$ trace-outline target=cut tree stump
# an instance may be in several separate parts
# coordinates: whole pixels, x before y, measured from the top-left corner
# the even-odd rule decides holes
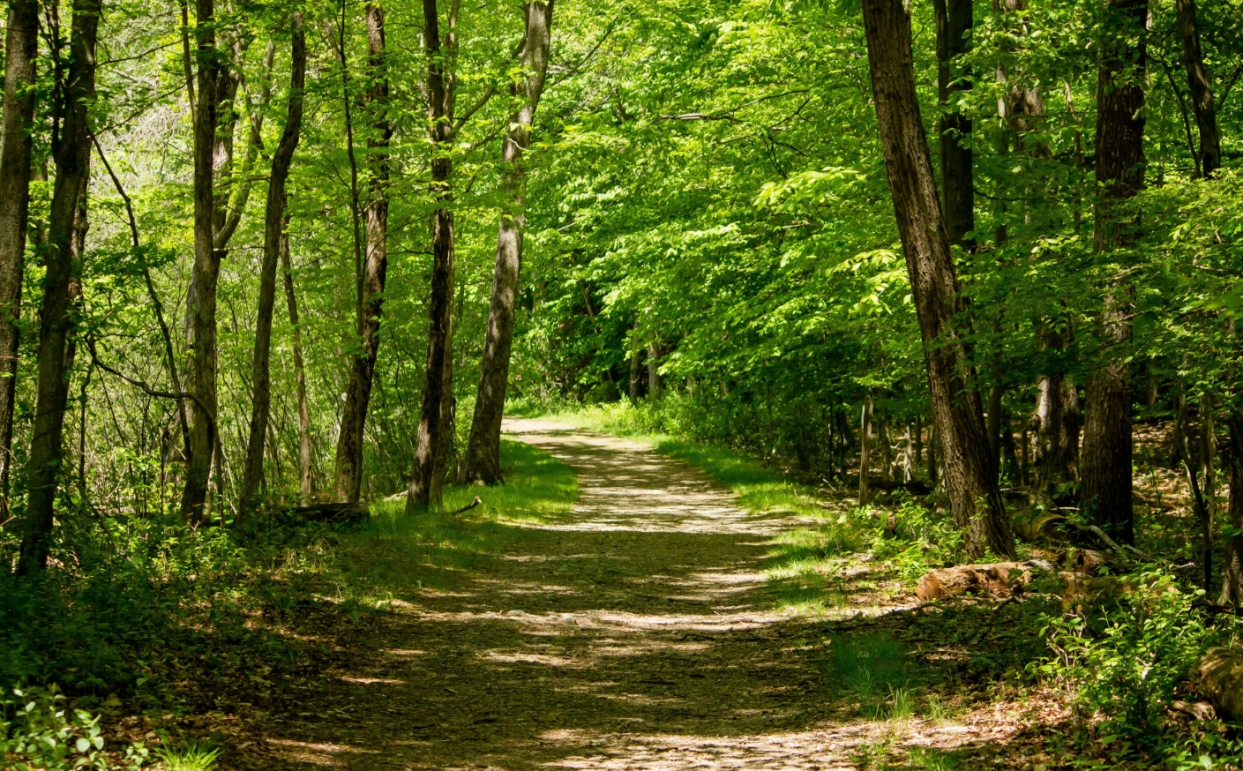
[[[921,578],[916,590],[917,597],[926,602],[964,595],[998,597],[1002,598],[1009,597],[1021,592],[1031,581],[1036,574],[1053,572],[1053,564],[1043,560],[1031,560],[1026,562],[1010,562],[960,566],[930,571]]]
[[[1208,698],[1221,716],[1237,722],[1243,718],[1243,651],[1235,648],[1217,647],[1208,650],[1195,667],[1194,676],[1199,691]]]

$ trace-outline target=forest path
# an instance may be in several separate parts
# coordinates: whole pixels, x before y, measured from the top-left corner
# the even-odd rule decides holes
[[[778,613],[763,572],[769,537],[799,523],[790,517],[749,515],[700,471],[631,441],[578,432],[539,420],[512,420],[505,425],[509,435],[547,451],[576,470],[582,497],[567,520],[540,526],[464,573],[451,591],[424,590],[419,605],[394,613],[368,634],[369,655],[313,702],[316,715],[285,721],[266,741],[280,768],[336,767],[354,769],[732,769],[801,771],[857,768],[851,759],[862,745],[877,740],[877,723],[858,716],[823,671],[833,636],[833,623]]]

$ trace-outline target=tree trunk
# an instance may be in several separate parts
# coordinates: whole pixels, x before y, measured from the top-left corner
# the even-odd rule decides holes
[[[654,400],[659,398],[663,390],[663,382],[659,370],[660,343],[652,342],[647,349],[648,391],[649,397]],[[771,401],[769,410],[771,426]]]
[[[971,330],[962,328],[961,312],[965,310],[938,201],[930,155],[919,110],[912,57],[910,19],[901,0],[863,0],[863,12],[878,120],[889,183],[922,335],[934,417],[949,496],[955,521],[965,531],[968,553],[976,557],[988,550],[1005,557],[1014,556],[1014,544],[996,476],[996,461],[990,458],[981,400],[969,365],[965,340]]]
[[[214,0],[196,0],[197,22],[195,32],[198,51],[198,100],[194,129],[194,168],[193,187],[194,209],[194,259],[189,296],[187,302],[190,319],[191,362],[187,375],[187,386],[194,396],[190,437],[190,456],[187,461],[186,476],[181,502],[182,515],[192,526],[204,521],[208,484],[217,441],[216,422],[217,389],[216,378],[216,289],[220,257],[214,247],[214,216],[216,209],[213,193],[214,154],[219,107],[217,85],[219,68],[214,21]]]
[[[1148,0],[1110,0],[1111,17],[1105,27],[1111,31],[1101,45],[1095,166],[1099,192],[1096,220],[1095,246],[1099,252],[1134,243],[1138,221],[1125,208],[1125,202],[1139,192],[1144,182],[1144,93],[1142,76],[1145,53],[1144,34],[1148,11]],[[1122,543],[1134,543],[1132,500],[1132,426],[1130,365],[1124,349],[1131,339],[1129,290],[1119,282],[1110,288],[1100,323],[1105,361],[1088,376],[1083,448],[1081,452],[1082,506],[1111,537]]]
[[[938,130],[942,184],[942,204],[946,231],[951,243],[966,248],[972,246],[966,234],[974,230],[974,197],[973,156],[971,146],[972,121],[953,105],[962,92],[971,90],[970,83],[965,81],[961,72],[955,72],[952,60],[970,50],[966,35],[973,27],[973,10],[971,0],[933,0],[938,68],[938,104],[941,109],[938,118]]]
[[[0,490],[7,497],[12,455],[11,451],[19,348],[21,300],[32,166],[32,135],[35,94],[34,88],[39,26],[37,0],[12,0],[8,7],[3,108],[0,143]]]
[[[394,130],[387,114],[389,95],[383,7],[372,1],[365,9],[369,52],[368,81],[371,85],[366,97],[366,109],[373,115],[372,134],[368,139],[368,167],[370,175],[370,198],[365,209],[366,251],[361,289],[361,350],[353,359],[337,444],[334,483],[336,501],[355,504],[359,499],[362,475],[364,432],[379,347],[383,297],[387,273],[388,187],[389,173],[388,148]]]
[[[512,85],[512,96],[524,98],[523,106],[510,118],[510,129],[503,147],[503,186],[509,198],[510,209],[501,215],[489,313],[477,397],[463,469],[463,482],[501,483],[500,454],[500,437],[512,344],[512,339],[521,265],[525,219],[525,171],[522,157],[529,144],[534,115],[543,90],[549,57],[553,0],[532,0],[525,5],[526,29],[521,59],[524,77]]]
[[[68,345],[74,326],[74,295],[75,273],[79,268],[74,240],[83,238],[86,225],[78,210],[88,184],[91,141],[88,110],[95,97],[96,45],[101,8],[101,0],[74,0],[70,48],[71,60],[62,90],[64,103],[52,106],[62,125],[53,153],[57,171],[49,214],[49,239],[45,259],[46,269],[39,338],[36,406],[31,442],[26,522],[17,572],[32,576],[46,567],[52,541],[54,502],[63,459],[62,437],[69,384]]]
[[[253,514],[263,476],[263,461],[271,402],[270,359],[271,336],[276,287],[276,273],[280,257],[287,199],[286,184],[300,136],[303,111],[307,56],[303,13],[298,11],[291,14],[292,39],[290,88],[285,125],[272,159],[264,223],[264,246],[261,266],[258,308],[252,364],[253,401],[242,487],[240,512],[242,520]]]
[[[1227,482],[1229,489],[1228,519],[1236,535],[1230,538],[1223,577],[1223,585],[1219,603],[1237,608],[1243,604],[1243,535],[1236,534],[1243,532],[1243,412],[1236,410],[1227,417],[1228,443],[1223,459],[1226,466]]]
[[[873,403],[870,395],[865,397],[864,403],[862,408],[860,436],[861,447],[859,469],[859,505],[864,506],[870,502],[870,480]]]
[[[1199,164],[1200,172],[1204,178],[1212,178],[1221,164],[1220,140],[1214,96],[1206,70],[1201,46],[1194,0],[1175,0],[1185,68],[1187,72],[1192,104],[1199,132]]]
[[[890,430],[891,418],[888,412],[884,413],[879,425],[879,436],[881,455],[882,479],[886,482],[893,482],[893,476],[892,438]]]
[[[431,218],[433,263],[429,309],[428,351],[425,384],[416,439],[414,467],[407,495],[406,511],[412,513],[440,506],[444,481],[444,461],[452,398],[452,335],[455,246],[452,210],[448,206],[453,198],[451,185],[452,163],[449,144],[452,133],[454,87],[451,76],[444,71],[436,0],[424,0],[424,43],[428,61],[428,94],[432,147],[432,195],[441,206],[434,210]],[[457,14],[451,11],[445,48],[451,56],[456,44],[454,28]]]
[[[307,396],[300,323],[292,272],[288,228],[289,219],[287,214],[285,222],[285,231],[282,236],[281,256],[284,288],[293,337],[292,344],[296,384],[296,391],[299,426],[300,454],[299,476],[302,505],[310,505],[313,493],[312,455],[309,408]]]

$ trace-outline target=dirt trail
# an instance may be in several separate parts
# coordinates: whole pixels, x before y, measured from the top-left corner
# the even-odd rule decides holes
[[[762,573],[768,536],[796,524],[784,518],[748,515],[699,471],[629,441],[569,431],[544,421],[508,421],[506,431],[570,464],[578,473],[582,497],[571,518],[518,541],[513,552],[489,556],[451,592],[427,593],[418,607],[393,615],[367,643],[375,652],[314,701],[316,713],[282,723],[266,740],[266,758],[279,768],[426,769],[780,769],[790,771],[855,768],[851,755],[876,736],[876,724],[852,715],[822,671],[832,636],[828,624],[774,613]],[[920,742],[931,742],[940,728],[925,727]]]

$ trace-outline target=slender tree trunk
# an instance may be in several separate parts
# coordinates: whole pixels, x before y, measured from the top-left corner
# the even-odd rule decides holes
[[[512,85],[512,96],[524,98],[523,105],[510,119],[510,129],[503,147],[503,186],[509,198],[509,209],[501,215],[489,313],[476,402],[463,469],[463,481],[493,484],[502,482],[500,464],[500,437],[512,344],[514,320],[519,284],[525,221],[525,171],[522,157],[529,144],[534,115],[544,87],[550,49],[553,0],[532,0],[525,5],[526,30],[521,57],[523,77]]]
[[[663,384],[659,370],[659,363],[660,349],[659,344],[654,342],[647,347],[648,395],[654,400],[659,398],[663,390]],[[771,425],[771,398],[769,404],[770,427]]]
[[[282,236],[281,255],[284,289],[292,332],[292,343],[296,385],[296,392],[299,427],[299,476],[302,505],[308,505],[311,501],[313,493],[312,454],[309,407],[307,395],[305,369],[303,355],[301,329],[292,271],[288,227],[289,218],[286,214],[284,230]]]
[[[903,466],[903,481],[907,483],[911,482],[913,478],[916,462],[914,451],[914,441],[911,423],[905,424],[905,436]]]
[[[885,482],[893,482],[892,438],[890,430],[891,418],[887,411],[880,420],[879,435],[881,454],[882,478]]]
[[[432,171],[432,193],[440,206],[432,214],[432,238],[433,266],[429,307],[430,317],[426,377],[416,441],[414,468],[407,496],[406,511],[412,513],[440,505],[444,481],[444,452],[446,448],[452,407],[452,337],[454,268],[455,254],[453,215],[448,205],[453,199],[451,183],[452,167],[449,143],[452,133],[454,87],[451,76],[447,75],[444,58],[452,57],[456,46],[454,28],[457,2],[451,15],[446,45],[441,44],[436,0],[424,0],[424,44],[429,63],[427,88],[433,150]]]
[[[303,111],[307,54],[302,11],[291,13],[292,40],[291,76],[285,125],[272,159],[264,223],[264,243],[252,364],[253,402],[241,496],[241,517],[245,518],[253,514],[263,476],[263,463],[271,401],[270,372],[270,347],[276,288],[276,274],[280,256],[287,198],[286,185],[295,151],[299,142]]]
[[[32,167],[32,136],[35,95],[34,89],[39,25],[37,0],[13,0],[9,3],[5,47],[5,73],[0,145],[0,489],[7,498],[12,455],[11,450],[18,361],[22,286]]]
[[[965,310],[942,217],[916,92],[911,43],[911,23],[902,0],[863,0],[863,13],[878,120],[889,183],[922,335],[934,417],[954,520],[965,531],[968,553],[980,557],[987,549],[1000,556],[1012,557],[1015,552],[1008,519],[997,483],[995,459],[990,458],[982,405],[968,361],[966,342],[971,330],[962,328],[961,312]]]
[[[1214,96],[1206,70],[1199,35],[1195,0],[1175,0],[1178,18],[1184,65],[1187,72],[1192,104],[1199,132],[1199,167],[1204,178],[1212,178],[1221,165],[1220,138]]]
[[[1243,532],[1243,412],[1235,410],[1227,417],[1228,443],[1224,455],[1229,491],[1228,519],[1235,533]],[[1243,603],[1243,535],[1236,534],[1230,539],[1224,572],[1222,592],[1219,603],[1237,608]]]
[[[39,344],[36,405],[30,455],[29,484],[25,528],[17,572],[31,576],[46,567],[52,541],[54,503],[63,460],[62,440],[69,385],[68,346],[74,323],[75,245],[75,234],[84,238],[86,224],[79,210],[89,179],[91,143],[88,109],[95,96],[96,44],[101,10],[101,0],[74,0],[70,48],[71,60],[62,90],[64,104],[60,106],[61,132],[53,152],[57,170],[49,216],[49,230]]]
[[[389,93],[383,8],[378,2],[367,3],[365,12],[369,48],[368,73],[369,90],[366,97],[366,107],[374,116],[369,145],[370,199],[365,209],[366,247],[362,292],[361,350],[353,359],[336,451],[335,494],[338,501],[352,503],[359,500],[362,475],[364,431],[379,347],[383,296],[387,274],[388,186],[389,173],[388,148],[394,130],[388,116]]]
[[[1099,188],[1095,240],[1098,252],[1134,243],[1138,221],[1126,208],[1126,202],[1141,190],[1144,180],[1144,91],[1142,77],[1145,54],[1145,28],[1148,12],[1148,0],[1110,0],[1107,38],[1102,41],[1098,87],[1098,104],[1095,172]],[[1130,365],[1125,349],[1131,338],[1129,290],[1119,282],[1110,288],[1100,323],[1104,362],[1088,376],[1083,448],[1081,454],[1082,506],[1104,530],[1119,542],[1134,543],[1132,499],[1132,393]]]
[[[873,412],[873,402],[870,395],[865,397],[862,409],[860,436],[861,448],[859,470],[859,505],[864,506],[870,502],[870,487],[871,447]]]
[[[216,287],[219,270],[219,256],[214,247],[214,216],[216,208],[213,193],[214,161],[219,105],[217,94],[219,63],[217,56],[214,20],[214,0],[196,0],[197,22],[195,32],[198,54],[198,99],[194,130],[194,259],[188,304],[190,327],[191,362],[187,375],[187,385],[194,396],[190,434],[190,451],[181,503],[182,516],[194,526],[204,521],[208,485],[217,442],[216,419],[217,392],[216,375]]]
[[[938,474],[938,460],[939,450],[936,432],[936,424],[934,418],[929,425],[929,432],[927,454],[927,474],[930,486],[935,490],[939,483]]]
[[[938,70],[938,104],[941,109],[938,119],[938,130],[942,184],[942,203],[946,231],[952,244],[967,248],[971,246],[967,234],[974,230],[974,196],[973,155],[971,147],[972,121],[953,105],[962,92],[969,91],[971,87],[960,72],[956,72],[952,60],[970,50],[967,34],[973,27],[972,0],[933,0]]]

